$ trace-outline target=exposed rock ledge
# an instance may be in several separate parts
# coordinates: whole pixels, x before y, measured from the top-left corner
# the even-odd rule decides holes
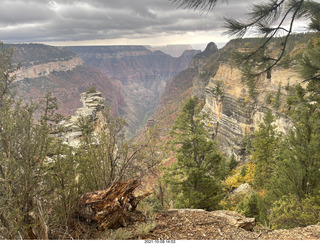
[[[155,220],[157,223],[157,227],[152,232],[145,236],[141,237],[143,239],[151,239],[156,240],[160,239],[165,240],[245,240],[308,240],[320,240],[320,225],[314,225],[301,228],[296,228],[288,230],[273,230],[259,229],[258,227],[254,227],[254,219],[244,217],[237,213],[232,211],[224,211],[226,210],[208,212],[203,210],[197,210],[184,209],[180,210],[172,210],[159,212],[155,216]]]
[[[70,60],[63,61],[59,61],[44,63],[45,64],[34,65],[30,67],[21,67],[16,73],[16,81],[19,81],[28,78],[28,79],[32,79],[47,75],[48,75],[53,72],[68,71],[72,70],[78,66],[83,65],[84,61],[79,57],[75,57]]]

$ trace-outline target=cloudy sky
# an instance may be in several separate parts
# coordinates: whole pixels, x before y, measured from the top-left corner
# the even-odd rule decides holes
[[[224,3],[218,4],[213,12],[202,12],[177,8],[177,4],[172,4],[171,0],[0,0],[0,40],[6,43],[17,43],[40,42],[55,45],[134,45],[138,44],[149,45],[182,44],[190,44],[207,43],[211,41],[218,43],[229,41],[230,37],[221,34],[225,31],[222,27],[224,23],[223,16],[231,16],[237,18],[244,18],[244,13],[248,12],[248,4],[253,0],[230,0],[228,5]]]

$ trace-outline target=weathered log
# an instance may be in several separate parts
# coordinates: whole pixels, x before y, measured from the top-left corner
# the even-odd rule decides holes
[[[151,193],[147,193],[140,196],[134,196],[133,192],[141,183],[137,180],[129,180],[127,181],[123,181],[116,183],[107,189],[88,193],[80,197],[79,202],[79,207],[78,212],[80,216],[88,220],[95,221],[99,224],[99,228],[103,229],[112,228],[117,228],[125,226],[132,222],[141,221],[145,219],[145,218],[141,212],[136,210],[136,208],[139,202]]]

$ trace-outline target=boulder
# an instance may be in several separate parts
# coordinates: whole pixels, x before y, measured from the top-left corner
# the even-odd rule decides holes
[[[246,183],[242,184],[238,187],[235,189],[234,189],[232,193],[236,195],[237,194],[249,194],[253,192],[253,190],[251,186],[250,187],[249,183]]]
[[[212,216],[215,216],[223,218],[229,224],[233,226],[242,228],[248,231],[252,231],[256,224],[255,222],[255,218],[251,218],[245,217],[234,211],[222,210],[218,211],[211,212]]]

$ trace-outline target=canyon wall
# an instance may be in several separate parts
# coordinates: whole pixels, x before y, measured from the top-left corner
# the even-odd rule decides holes
[[[98,69],[87,65],[81,58],[66,48],[60,47],[56,47],[40,44],[21,44],[7,45],[6,43],[6,47],[14,49],[13,62],[15,64],[21,63],[21,67],[16,74],[15,88],[18,96],[28,101],[38,101],[44,98],[47,91],[48,91],[58,98],[59,112],[65,115],[72,115],[82,104],[80,100],[80,94],[86,91],[93,86],[100,90],[106,99],[106,103],[110,108],[113,114],[118,115],[125,103],[122,96],[122,91],[121,84],[109,78]]]
[[[255,99],[251,98],[247,87],[241,80],[241,71],[227,64],[220,64],[215,76],[210,79],[205,91],[205,104],[203,110],[209,114],[209,120],[208,125],[211,129],[212,136],[218,143],[223,152],[229,156],[234,154],[239,161],[244,153],[245,143],[246,137],[258,130],[260,124],[263,120],[265,114],[268,109],[272,110],[276,118],[275,123],[279,132],[284,132],[288,130],[291,124],[289,119],[285,116],[287,91],[285,88],[288,84],[292,85],[296,84],[301,80],[296,72],[292,69],[277,68],[273,70],[270,79],[263,77],[259,82],[256,88],[258,94]],[[276,96],[278,92],[280,86],[280,94],[279,107],[275,107],[269,99]]]
[[[149,50],[143,46],[84,46],[80,47],[68,47],[68,49],[80,56],[86,63],[98,69],[113,80],[119,81],[122,87],[122,91],[125,103],[122,116],[128,121],[128,136],[134,136],[137,132],[154,112],[165,89],[170,83],[173,77],[183,70],[187,68],[192,57],[200,51],[191,50],[185,51],[180,57],[176,58],[159,51],[153,51]]]
[[[203,112],[209,113],[209,118],[205,123],[210,132],[209,136],[218,142],[218,145],[223,153],[228,156],[234,155],[237,160],[245,160],[244,156],[247,143],[254,132],[258,130],[260,122],[262,122],[267,110],[271,110],[275,116],[277,129],[280,133],[285,132],[290,128],[291,124],[290,120],[286,114],[287,110],[286,102],[289,88],[302,81],[296,71],[296,63],[295,56],[302,51],[304,45],[310,37],[303,34],[292,36],[288,43],[290,55],[290,60],[286,63],[280,63],[277,67],[272,70],[270,79],[265,76],[260,79],[255,89],[258,95],[254,98],[250,97],[248,87],[242,80],[241,72],[235,65],[233,61],[233,52],[241,50],[256,47],[261,40],[256,38],[232,40],[219,50],[214,43],[209,43],[204,51],[198,54],[193,57],[188,68],[177,75],[161,97],[159,106],[154,114],[153,119],[160,124],[162,136],[166,137],[183,105],[186,98],[195,95],[199,97],[204,105]],[[279,93],[278,105],[274,104]]]
[[[33,79],[48,75],[54,72],[64,72],[71,71],[77,67],[84,64],[84,61],[79,57],[73,57],[72,59],[68,60],[58,60],[30,66],[23,66],[15,73],[16,77],[16,81],[20,81],[24,79]]]

